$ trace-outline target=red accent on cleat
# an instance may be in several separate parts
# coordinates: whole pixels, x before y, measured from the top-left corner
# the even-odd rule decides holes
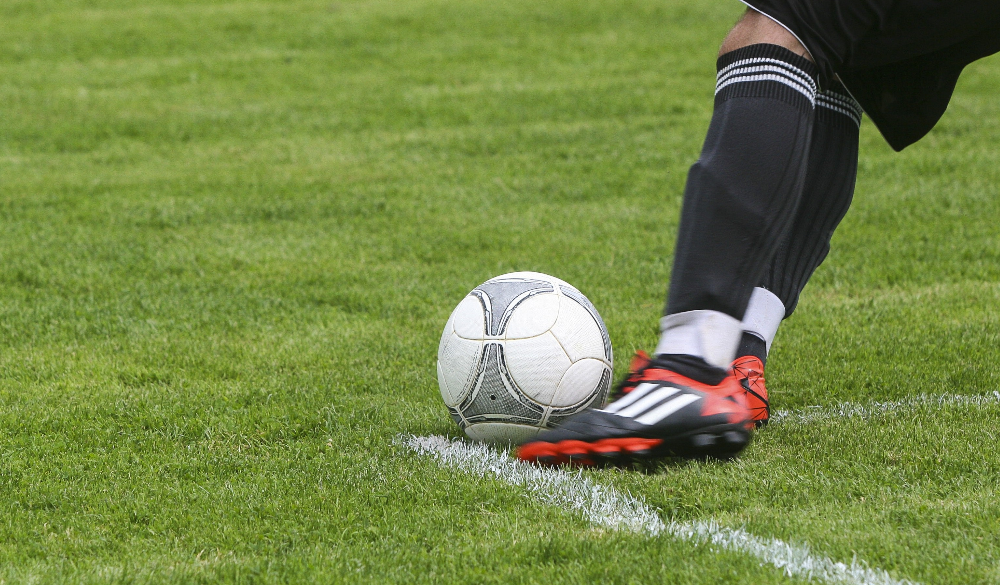
[[[612,402],[619,399],[633,390],[638,384],[643,376],[644,370],[648,367],[652,360],[646,352],[639,350],[633,356],[630,366],[629,373],[623,381],[622,380],[608,398]]]
[[[592,455],[611,455],[623,453],[647,453],[663,443],[662,439],[653,439],[630,437],[615,439],[605,439],[591,443],[583,441],[567,440],[556,443],[532,442],[521,446],[517,451],[518,458],[525,461],[539,461],[544,458],[547,464],[571,462],[584,465],[594,465]]]
[[[647,367],[651,360],[650,356],[645,351],[639,350],[633,356],[630,365],[630,372],[639,372]]]
[[[589,443],[582,441],[565,440],[558,443],[555,446],[558,452],[567,457],[583,457],[589,455],[591,449]]]
[[[518,458],[525,461],[536,461],[541,458],[550,458],[561,459],[561,455],[554,444],[543,442],[530,442],[518,448],[517,453]]]
[[[744,390],[746,398],[746,405],[750,412],[752,421],[758,428],[768,423],[770,410],[768,394],[763,373],[764,367],[760,359],[754,356],[743,356],[736,359],[732,365],[733,376],[740,384]]]

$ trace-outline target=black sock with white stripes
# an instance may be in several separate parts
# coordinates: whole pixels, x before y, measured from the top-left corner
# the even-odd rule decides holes
[[[739,320],[746,309],[753,287],[760,281],[797,208],[804,183],[813,124],[817,68],[812,62],[777,45],[755,44],[719,57],[715,108],[700,159],[691,167],[687,182],[666,311],[666,315],[699,310],[719,311]]]
[[[859,128],[861,120],[861,108],[840,83],[833,87],[817,94],[814,125],[807,172],[801,202],[790,227],[768,267],[759,286],[773,292],[784,304],[786,317],[792,314],[797,304],[800,293],[815,270],[828,254],[832,235],[850,206],[854,191],[858,159]]]

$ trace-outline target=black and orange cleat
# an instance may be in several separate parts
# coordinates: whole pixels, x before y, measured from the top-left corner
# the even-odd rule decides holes
[[[743,388],[746,394],[746,403],[755,426],[759,428],[765,426],[769,420],[770,410],[768,394],[765,384],[765,379],[763,374],[764,366],[761,360],[754,356],[743,356],[736,359],[732,364],[731,371],[733,376]]]
[[[750,442],[750,431],[753,427],[745,401],[746,393],[734,376],[726,375],[718,385],[704,384],[682,375],[646,358],[648,362],[640,369],[632,372],[622,385],[625,389],[620,398],[603,409],[589,409],[566,419],[558,428],[545,431],[518,448],[517,454],[520,459],[544,464],[615,465],[674,456],[695,458],[708,457],[727,459],[739,453]]]
[[[609,397],[609,402],[613,402],[623,397],[630,392],[641,382],[644,371],[651,364],[652,360],[646,352],[640,350],[634,354],[631,362],[629,372],[626,376],[615,388]]]

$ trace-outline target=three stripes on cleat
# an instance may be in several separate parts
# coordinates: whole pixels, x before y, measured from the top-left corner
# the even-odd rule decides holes
[[[698,400],[698,396],[690,394],[683,394],[676,396],[681,391],[677,387],[666,387],[651,383],[641,383],[623,398],[609,405],[601,411],[632,419],[643,425],[651,425],[656,424],[687,405]]]

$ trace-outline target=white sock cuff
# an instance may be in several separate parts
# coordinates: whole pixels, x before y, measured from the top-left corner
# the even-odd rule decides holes
[[[718,311],[704,310],[696,310],[669,315],[661,318],[661,336],[655,354],[685,354],[702,358],[711,365],[728,370],[735,356],[744,327],[739,320]]]
[[[785,307],[778,297],[764,288],[755,287],[752,293],[751,298],[742,322],[742,329],[754,334],[761,338],[765,341],[767,350],[769,351],[777,331],[785,315]]]

